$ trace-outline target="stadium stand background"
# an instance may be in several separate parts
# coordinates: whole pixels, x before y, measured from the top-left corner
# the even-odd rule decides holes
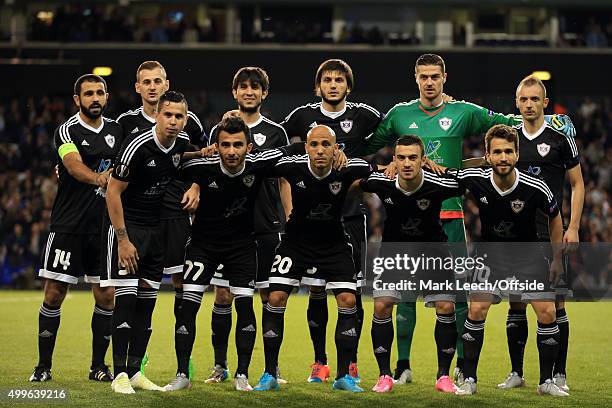
[[[612,189],[612,82],[604,67],[612,67],[612,8],[603,1],[528,1],[517,7],[511,1],[493,0],[485,7],[478,7],[476,1],[464,1],[457,7],[444,0],[414,1],[410,7],[392,0],[377,3],[361,1],[296,3],[237,1],[231,7],[212,3],[147,1],[95,2],[77,5],[8,0],[0,8],[0,73],[4,79],[0,102],[0,285],[29,288],[38,284],[34,277],[48,232],[49,217],[57,184],[54,169],[52,139],[54,128],[76,111],[70,93],[74,79],[98,66],[110,66],[114,72],[108,78],[111,97],[106,115],[111,118],[140,104],[133,91],[134,68],[145,59],[157,59],[167,67],[173,88],[187,93],[191,109],[201,117],[208,131],[226,110],[234,107],[230,92],[232,74],[242,65],[264,66],[271,78],[271,92],[262,113],[279,122],[293,107],[316,100],[312,93],[314,72],[322,60],[333,57],[344,58],[355,70],[357,87],[350,100],[367,102],[384,112],[398,102],[418,97],[411,73],[417,55],[434,50],[446,59],[449,78],[445,91],[458,99],[468,100],[501,112],[514,112],[513,91],[520,78],[536,70],[548,71],[553,76],[546,83],[552,102],[547,112],[568,113],[576,125],[587,194],[580,233],[582,242],[612,242],[612,213],[610,208]],[[375,198],[369,198],[369,236],[374,241],[381,235],[382,208]],[[466,209],[466,228],[473,239],[478,229],[475,206],[468,202]],[[476,135],[465,143],[464,156],[482,155],[481,135]],[[604,274],[591,283],[595,286],[607,286],[610,278]],[[389,159],[390,149],[379,153],[377,160]],[[570,210],[568,193],[563,210]]]

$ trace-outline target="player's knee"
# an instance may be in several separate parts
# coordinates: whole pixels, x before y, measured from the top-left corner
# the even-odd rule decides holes
[[[289,294],[283,291],[274,291],[269,294],[268,304],[273,307],[286,307],[287,302]]]
[[[233,297],[229,288],[221,287],[216,287],[215,290],[215,302],[216,304],[227,305],[232,303]]]
[[[537,315],[538,322],[546,324],[552,323],[556,321],[556,310],[554,302],[541,302],[533,301],[532,305]]]
[[[485,320],[490,307],[490,303],[480,302],[472,302],[470,306],[469,313],[468,315],[470,319],[475,320]]]
[[[356,303],[355,295],[354,292],[351,292],[343,291],[336,294],[335,293],[336,297],[338,307],[347,308],[351,308],[355,307]]]
[[[454,303],[452,302],[443,301],[439,301],[435,303],[436,312],[439,314],[449,314],[454,313],[455,309]]]
[[[374,305],[374,315],[379,319],[384,319],[388,318],[392,316],[393,308],[393,303],[391,302],[381,302],[377,301]]]
[[[61,282],[56,282],[48,280],[45,285],[44,300],[47,305],[55,307],[59,307],[63,302],[67,293],[68,289],[68,285]]]
[[[92,290],[96,304],[105,308],[106,309],[114,309],[114,296],[115,292],[114,287],[101,287],[98,285],[93,285]]]

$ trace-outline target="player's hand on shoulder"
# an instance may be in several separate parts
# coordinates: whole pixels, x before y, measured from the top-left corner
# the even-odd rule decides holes
[[[423,158],[424,165],[435,173],[439,175],[443,175],[445,172],[447,168],[436,163],[430,159],[426,157]]]
[[[240,111],[237,109],[233,110],[232,110],[225,112],[222,118],[223,121],[229,117],[237,117],[240,115]]]
[[[204,157],[211,157],[218,152],[216,143],[201,149],[200,151],[203,158]]]
[[[566,135],[566,136],[574,138],[576,135],[576,131],[574,125],[568,115],[562,114],[557,114],[553,115],[545,115],[545,121],[554,129]]]
[[[455,100],[451,95],[448,95],[444,93],[442,93],[442,99],[444,103],[446,103],[451,102]]]
[[[395,179],[396,175],[397,175],[398,171],[396,164],[393,162],[391,162],[386,168],[384,172],[384,174],[387,178],[391,179]]]
[[[340,170],[346,167],[348,163],[348,159],[344,152],[338,149],[334,151],[333,168],[336,170]]]

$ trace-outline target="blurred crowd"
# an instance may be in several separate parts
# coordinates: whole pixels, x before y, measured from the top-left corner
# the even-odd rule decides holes
[[[0,101],[0,285],[28,286],[33,282],[47,238],[50,214],[57,186],[53,138],[54,129],[77,110],[69,97],[45,96],[38,98],[18,98]],[[586,188],[586,196],[580,231],[580,241],[585,242],[612,242],[612,211],[610,207],[612,190],[612,139],[607,136],[612,133],[612,105],[609,100],[597,102],[585,97],[576,112],[570,112],[578,133],[577,143],[581,153],[582,167]],[[213,126],[223,112],[212,112],[206,93],[188,94],[191,109],[202,119],[207,130]],[[379,240],[382,232],[383,213],[381,204],[374,195],[367,199],[370,214],[369,225],[370,240]],[[133,95],[117,93],[111,108],[104,116],[113,118],[122,112],[138,106],[138,102]],[[470,240],[478,239],[477,207],[470,201],[466,201],[465,212],[466,229]],[[474,136],[464,144],[464,157],[483,156],[482,136]],[[570,190],[568,185],[563,206],[565,219],[569,219],[570,200]],[[390,148],[378,153],[378,161],[390,160]]]

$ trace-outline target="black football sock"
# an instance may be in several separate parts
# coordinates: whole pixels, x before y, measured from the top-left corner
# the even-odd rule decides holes
[[[264,346],[265,360],[265,372],[275,377],[277,376],[278,357],[283,338],[284,330],[284,314],[287,307],[273,307],[268,303],[265,308],[262,320],[262,333]]]
[[[516,372],[521,378],[523,375],[523,369],[524,351],[528,336],[528,323],[526,314],[526,310],[517,310],[509,309],[507,318],[506,327],[508,347],[512,367],[511,371]]]
[[[450,368],[455,352],[455,348],[457,336],[457,331],[455,321],[456,320],[455,313],[443,314],[436,313],[436,322],[434,332],[434,336],[436,344],[437,350],[438,366],[437,379],[443,376],[448,376]]]
[[[357,363],[358,359],[358,347],[360,339],[363,326],[364,316],[364,311],[362,301],[362,297],[360,293],[355,294],[356,300],[357,316],[356,314],[357,322],[357,340],[356,338],[357,343],[355,349],[351,362]]]
[[[256,338],[256,321],[253,306],[253,298],[249,296],[237,296],[234,301],[237,314],[237,319],[235,335],[235,339],[238,357],[238,366],[235,374],[244,374],[248,379],[248,371]]]
[[[543,384],[547,379],[552,379],[553,371],[553,367],[558,356],[560,347],[560,333],[559,328],[556,322],[545,324],[538,321],[537,338],[537,344],[539,356],[540,370],[540,380],[539,384]]]
[[[336,379],[342,378],[349,373],[349,367],[357,342],[357,311],[356,307],[350,308],[344,308],[338,307],[338,319],[335,332],[335,342],[337,350],[337,374]]]
[[[177,373],[181,373],[187,375],[189,374],[189,361],[195,340],[196,332],[196,318],[201,304],[203,293],[197,292],[185,291],[182,295],[181,307],[179,308],[177,318],[175,324],[175,348],[177,360]]]
[[[464,369],[463,371],[465,379],[472,378],[477,382],[477,368],[480,354],[484,339],[484,332],[485,320],[473,320],[468,317],[464,325],[464,330],[461,337],[463,342],[464,350]]]
[[[127,359],[128,349],[134,324],[134,318],[136,306],[138,287],[115,287],[115,306],[112,318],[112,342],[113,364],[114,373],[115,377],[122,372],[127,372]]]
[[[138,287],[136,308],[134,316],[134,327],[130,341],[127,360],[127,373],[130,378],[140,371],[142,360],[145,354],[152,331],[151,322],[152,324],[152,317],[157,297],[158,290],[153,288],[148,288]]]
[[[175,318],[175,322],[176,321],[181,304],[182,299],[183,295],[183,289],[181,288],[175,288],[175,294],[173,310]]]
[[[380,376],[387,375],[391,376],[390,360],[392,343],[394,337],[393,318],[391,317],[384,319],[380,319],[373,315],[371,334],[374,353],[379,369]]]
[[[105,356],[110,343],[112,332],[112,321],[113,309],[106,309],[96,304],[93,311],[91,323],[92,335],[92,367],[97,367],[104,364]]]
[[[212,343],[214,350],[214,355],[215,365],[218,365],[224,368],[227,368],[227,354],[228,344],[232,323],[232,304],[224,305],[215,303],[213,306],[211,324]]]
[[[554,370],[554,374],[561,374],[566,375],[566,365],[568,352],[569,334],[569,321],[565,309],[558,309],[556,313],[556,321],[559,328],[560,336],[560,342],[558,355],[555,363]]]
[[[327,292],[323,291],[321,292],[310,292],[307,311],[308,324],[310,335],[314,349],[314,359],[322,364],[327,365],[326,344],[326,328],[328,321]]]
[[[60,323],[61,311],[60,307],[53,307],[43,303],[40,308],[39,313],[38,345],[39,353],[39,366],[43,366],[50,369],[52,365],[52,357],[55,345],[58,330]]]

